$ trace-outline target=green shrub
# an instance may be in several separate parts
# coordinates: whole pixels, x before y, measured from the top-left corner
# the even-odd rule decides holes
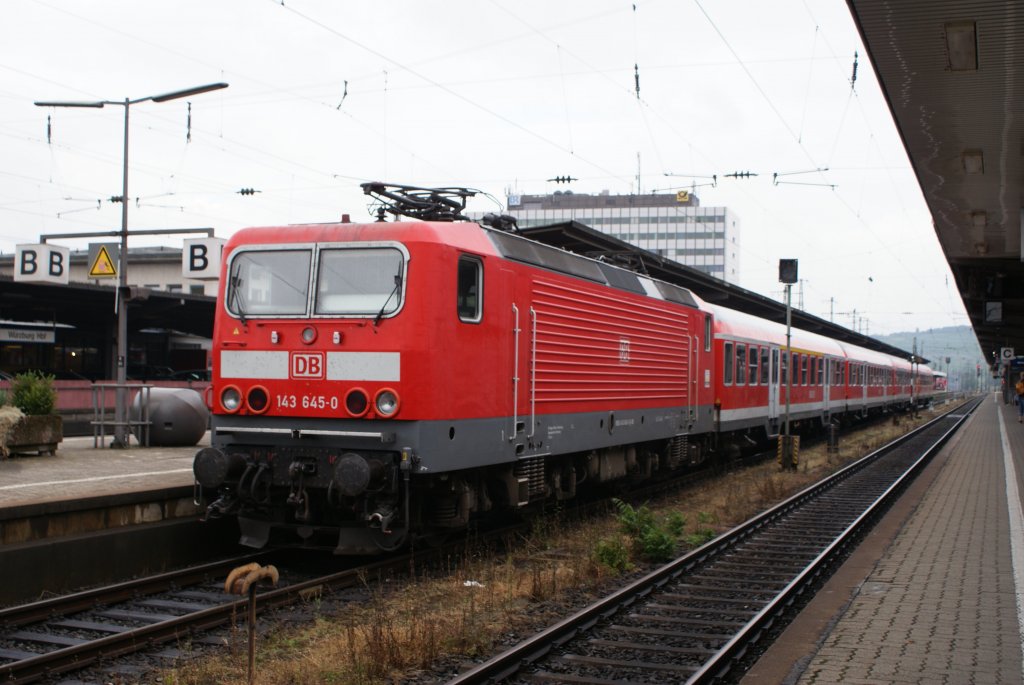
[[[36,371],[29,371],[15,376],[11,383],[9,402],[23,411],[27,415],[45,415],[53,413],[56,402],[56,392],[52,384],[55,377]]]
[[[612,501],[617,510],[617,517],[623,533],[634,538],[640,538],[647,529],[655,526],[653,514],[647,506],[635,507],[615,497]]]
[[[671,511],[666,517],[665,525],[670,533],[679,538],[684,533],[687,520],[684,514],[678,511]]]
[[[680,512],[671,512],[661,524],[655,520],[654,513],[645,505],[638,508],[618,499],[613,499],[613,503],[617,510],[617,516],[622,532],[630,538],[633,552],[637,556],[650,561],[666,561],[674,557],[678,538],[682,533],[685,526],[685,518]]]
[[[689,546],[694,548],[699,547],[714,538],[717,535],[713,529],[705,528],[699,528],[697,531],[685,537],[685,543]]]
[[[596,562],[618,572],[624,572],[628,570],[632,567],[629,551],[624,543],[621,539],[617,538],[606,538],[598,541],[593,553],[593,557]]]
[[[652,527],[644,532],[639,541],[641,554],[645,559],[655,562],[664,562],[674,558],[676,550],[676,536],[671,533],[663,527]]]

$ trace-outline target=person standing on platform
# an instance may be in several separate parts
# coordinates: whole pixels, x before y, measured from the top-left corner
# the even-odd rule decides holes
[[[1019,413],[1018,422],[1024,422],[1024,372],[1020,372],[1020,377],[1015,386],[1017,404]]]

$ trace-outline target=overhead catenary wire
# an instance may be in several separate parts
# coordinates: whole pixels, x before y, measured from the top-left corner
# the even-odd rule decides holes
[[[568,32],[553,32],[550,27],[556,22],[550,22],[551,25],[541,26],[542,31],[556,40],[560,64],[558,70],[550,69],[550,58],[548,68],[532,69],[535,73],[522,76],[515,73],[503,73],[495,74],[495,80],[541,78],[558,78],[563,88],[563,101],[571,103],[566,115],[567,125],[572,127],[571,135],[564,136],[557,130],[552,136],[547,129],[535,127],[516,115],[511,118],[516,118],[539,131],[560,142],[567,148],[569,155],[578,150],[580,145],[585,145],[583,128],[577,128],[581,121],[579,111],[584,108],[571,109],[573,104],[567,96],[566,92],[578,93],[577,86],[577,75],[593,74],[597,78],[608,76],[607,82],[615,81],[619,92],[627,95],[636,102],[641,115],[634,120],[626,120],[630,124],[636,123],[642,125],[646,131],[648,139],[652,141],[653,152],[669,156],[670,160],[680,161],[673,151],[673,147],[685,150],[682,146],[675,145],[672,138],[675,134],[693,151],[695,141],[703,140],[703,132],[693,127],[685,116],[679,116],[678,112],[664,106],[664,102],[658,97],[658,80],[651,78],[651,70],[657,68],[657,65],[648,65],[648,60],[642,55],[634,55],[634,60],[622,60],[619,54],[617,69],[582,69],[574,68],[573,58],[568,52],[579,45],[574,43],[570,36],[565,43],[561,42],[567,38]],[[306,187],[310,188],[320,186],[325,178],[332,178],[338,175],[358,178],[362,170],[344,162],[348,155],[338,155],[338,164],[302,157],[287,151],[278,153],[281,159],[278,163],[268,157],[265,153],[276,151],[269,147],[264,149],[239,147],[236,143],[246,143],[245,139],[232,130],[221,131],[226,135],[221,145],[215,148],[200,140],[199,127],[217,133],[216,126],[211,126],[212,119],[204,115],[201,122],[197,118],[195,133],[197,142],[203,142],[199,149],[205,154],[207,150],[223,156],[225,163],[234,163],[234,160],[258,160],[262,169],[270,169],[276,164],[284,169],[284,176],[291,174],[295,177],[295,188]],[[326,84],[315,91],[310,84],[291,83],[268,84],[265,90],[254,97],[243,96],[219,101],[223,109],[229,110],[242,106],[245,102],[264,101],[269,103],[284,102],[292,99],[300,105],[307,103],[313,107],[324,106],[336,111],[339,101],[339,90],[344,91],[344,87],[338,87],[341,82],[336,69],[324,69],[319,71],[311,81]],[[366,128],[363,124],[369,124],[375,132],[371,135],[378,136],[381,132],[380,121],[371,117],[361,116],[363,112],[358,109],[360,102],[352,97],[363,95],[372,90],[380,90],[379,68],[371,70],[368,64],[373,61],[360,59],[357,63],[363,66],[352,69],[346,64],[346,71],[353,71],[348,76],[348,92],[352,96],[344,102],[341,114],[351,115],[355,118],[336,117],[337,126],[355,130],[359,126],[365,137],[369,137],[371,128]],[[220,175],[203,171],[191,164],[181,168],[181,164],[170,177],[167,170],[160,170],[159,165],[143,168],[142,173],[145,178],[148,172],[153,172],[162,179],[170,179],[161,187],[188,189],[192,195],[204,185],[204,181],[221,181]],[[407,57],[403,61],[414,66],[432,60],[441,59],[443,55],[456,54],[473,54],[473,50],[488,42],[516,47],[510,42],[526,34],[515,30],[511,32],[494,32],[483,40],[476,41],[483,34],[467,32],[465,36],[466,40],[452,43],[452,49],[445,52],[426,56],[421,59],[418,54],[412,61]],[[439,168],[450,167],[447,172],[455,172],[449,177],[456,178],[455,174],[465,173],[455,164],[446,164],[444,159],[429,152],[424,152],[418,148],[414,150],[415,142],[402,153],[402,158],[414,159],[416,170],[436,174]],[[768,224],[774,222],[781,224],[783,228],[788,228],[786,220],[781,220],[781,212],[770,200],[760,200],[760,204],[743,217],[749,221],[751,216],[755,219],[754,226],[760,227],[764,223]],[[629,166],[628,160],[609,163],[602,160],[604,166],[619,173],[614,177],[607,173],[580,173],[574,168],[565,169],[546,167],[541,171],[569,171],[594,183],[600,178],[615,178],[619,180],[628,173],[621,166]],[[409,137],[403,135],[402,131],[394,126],[394,120],[390,120],[391,126],[387,129],[385,138],[392,154],[392,167],[399,166],[397,153],[401,144],[410,142]],[[742,167],[743,160],[726,162],[728,167],[721,163],[713,164],[705,164],[703,160],[722,156],[718,149],[709,148],[700,160],[683,160],[691,162],[693,166],[717,169]],[[628,68],[627,61],[634,61],[633,78],[634,82],[640,60],[645,62],[645,74],[644,89],[639,100],[636,96],[635,83],[630,83],[630,76],[624,70]],[[459,79],[462,73],[457,70],[448,70],[435,80],[457,90],[467,91],[457,84],[463,83],[473,83],[473,78]],[[413,88],[436,89],[436,86],[426,83],[389,83],[388,94],[394,94],[401,88],[409,89]],[[169,127],[160,124],[165,118],[161,110],[159,117],[154,113],[158,110],[145,111],[140,109],[140,114],[150,121],[154,122],[154,130],[164,130]],[[647,174],[646,185],[650,185],[649,178],[654,175],[655,165],[650,162],[655,159],[644,144],[640,144],[643,154],[646,159],[645,170]],[[747,200],[754,196],[746,189],[736,184],[730,184],[730,195],[748,204]],[[840,151],[850,138],[849,132],[853,117],[845,116],[846,128],[837,134]],[[799,127],[793,127],[797,132],[797,140],[804,142],[813,142],[817,136],[811,136],[802,121]],[[863,208],[855,193],[849,189],[855,186],[851,185],[846,190],[846,198],[859,214]],[[807,233],[805,224],[794,224],[795,228],[787,233],[787,239],[797,240],[801,231]],[[809,79],[812,72],[815,80],[820,78],[819,72],[825,71],[816,66],[817,56],[812,56],[811,68],[807,70]],[[842,81],[846,82],[850,77],[849,60],[845,58],[841,60]],[[171,115],[175,118],[174,135],[178,136],[182,134],[180,115],[172,111]],[[536,170],[518,170],[514,173],[520,178],[532,175],[544,180]],[[65,148],[56,153],[70,170],[71,162],[76,161],[69,158]],[[501,168],[493,168],[495,182],[507,183],[507,177],[501,177]],[[820,45],[827,45],[826,30],[818,31],[816,38]],[[778,95],[775,90],[767,87],[768,81],[762,81],[765,91],[775,99]],[[140,154],[133,161],[133,167],[138,162],[149,162],[152,158]],[[751,65],[770,62],[770,60],[747,59],[746,64]],[[58,136],[68,128],[56,122],[55,134]],[[630,11],[633,6],[629,4],[619,5],[620,11]],[[388,71],[393,74],[400,71],[402,67],[391,65]],[[878,223],[865,213],[863,218],[874,226]],[[670,62],[688,62],[686,60],[661,59],[662,64]],[[232,179],[232,186],[238,188],[238,181],[250,182],[246,179]],[[673,129],[667,129],[662,124],[673,119]],[[830,158],[822,161],[830,164],[834,161],[841,163],[845,160]],[[812,121],[813,104],[811,110],[805,110],[807,119]],[[782,109],[795,122],[794,111]],[[735,46],[744,47],[733,36],[729,36]],[[871,149],[878,141],[871,140],[865,150]],[[255,86],[257,82],[249,77],[257,74],[246,75],[247,80]],[[601,96],[607,102],[608,92],[594,93]],[[767,211],[763,222],[759,212],[762,208]],[[638,14],[642,19],[646,15],[633,10],[634,20]],[[628,43],[619,47],[620,52],[628,50]],[[304,164],[306,168],[302,169],[292,165],[296,163]],[[473,91],[463,93],[471,97],[477,97]],[[752,72],[757,76],[763,72],[755,68]],[[367,79],[371,75],[377,82],[372,84]],[[473,180],[474,185],[480,182],[476,179],[482,174],[477,174]],[[614,21],[619,21],[625,18],[621,13]],[[357,104],[357,109],[349,109],[349,104]],[[713,198],[716,193],[707,190],[709,197]],[[283,185],[278,182],[264,187],[279,186]],[[266,200],[273,200],[274,193],[270,193]],[[265,82],[275,80],[271,77],[261,79]],[[358,123],[353,119],[362,117],[363,123]],[[364,69],[365,77],[358,73],[360,68]],[[798,189],[792,189],[793,195],[802,191]],[[523,65],[536,63],[523,60]],[[714,8],[708,4],[708,10],[713,13]],[[723,22],[721,25],[725,30],[729,25]],[[586,155],[588,150],[585,146],[581,151]],[[146,33],[140,33],[141,38],[147,38]],[[798,168],[802,167],[799,163],[791,166]],[[862,186],[860,192],[864,192],[867,186]],[[579,132],[580,139],[576,140],[576,132]],[[761,169],[769,169],[773,167],[761,166]],[[272,9],[277,10],[280,6],[274,5]],[[747,97],[748,102],[757,99]],[[778,136],[783,142],[786,136]],[[290,26],[299,26],[297,21]],[[833,99],[836,103],[840,102],[837,97]],[[617,131],[617,135],[622,136],[623,132]],[[665,164],[660,164],[661,169],[665,169]],[[634,31],[636,34],[636,22],[634,22]],[[342,52],[335,48],[335,54]],[[177,149],[185,151],[184,146]],[[467,71],[468,77],[474,76]],[[858,99],[858,105],[864,104]],[[645,13],[648,5],[644,4]],[[361,38],[364,33],[357,33]],[[641,132],[637,125],[636,132]],[[411,161],[405,166],[412,166]],[[430,164],[435,166],[427,169]],[[512,130],[502,126],[507,131]],[[311,110],[307,109],[302,115]],[[336,168],[346,166],[350,168]],[[553,113],[558,113],[556,108]],[[501,165],[491,165],[497,167]]]

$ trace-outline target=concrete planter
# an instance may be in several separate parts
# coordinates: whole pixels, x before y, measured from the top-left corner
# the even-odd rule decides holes
[[[55,454],[58,444],[63,440],[63,421],[61,415],[51,414],[49,415],[25,415],[13,426],[4,441],[4,453],[9,454]]]

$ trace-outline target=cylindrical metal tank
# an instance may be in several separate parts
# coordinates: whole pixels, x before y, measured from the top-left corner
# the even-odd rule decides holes
[[[148,412],[150,424],[149,444],[153,446],[189,446],[197,444],[207,430],[209,423],[209,412],[201,396],[196,390],[189,388],[164,388],[154,387],[149,390],[149,401]],[[130,409],[130,416],[133,421],[142,421],[142,401],[145,395],[144,391],[139,391],[133,400]],[[141,427],[136,427],[133,431],[141,443],[144,438]]]

